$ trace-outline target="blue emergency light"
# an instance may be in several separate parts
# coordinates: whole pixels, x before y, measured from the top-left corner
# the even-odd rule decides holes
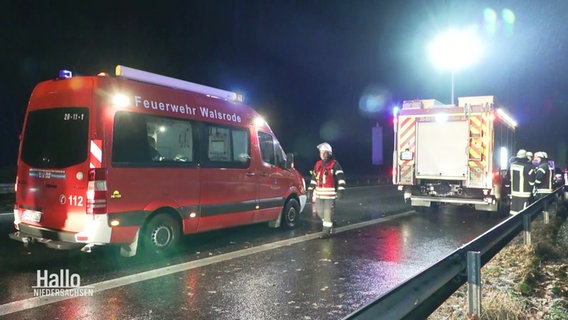
[[[60,70],[59,73],[59,78],[66,79],[72,78],[72,71],[66,70]]]
[[[399,106],[393,106],[392,111],[394,117],[395,115],[395,118],[398,114],[400,110]]]

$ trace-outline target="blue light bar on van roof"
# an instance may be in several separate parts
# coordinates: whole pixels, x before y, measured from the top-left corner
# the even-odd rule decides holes
[[[67,79],[72,78],[72,71],[66,70],[60,70],[59,73],[59,78],[63,79]]]
[[[126,78],[170,87],[189,91],[204,94],[212,97],[238,102],[243,102],[244,99],[242,95],[237,93],[194,83],[178,79],[160,75],[141,70],[136,69],[120,65],[117,65],[115,72],[117,77],[122,77]]]

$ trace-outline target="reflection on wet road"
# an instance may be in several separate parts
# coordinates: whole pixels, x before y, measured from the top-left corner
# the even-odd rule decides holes
[[[306,208],[300,228],[292,231],[271,230],[262,224],[186,237],[177,255],[161,262],[141,257],[122,259],[112,247],[99,248],[90,254],[47,250],[40,247],[24,248],[5,239],[4,229],[0,241],[1,270],[0,292],[4,293],[0,299],[0,315],[7,319],[36,318],[63,318],[94,319],[123,318],[173,319],[178,318],[207,319],[339,319],[363,306],[497,224],[501,219],[463,207],[443,207],[417,214],[400,201],[402,197],[392,186],[351,188],[344,201],[338,204],[338,233],[329,239],[319,239],[320,223],[311,213],[310,207]],[[81,285],[95,287],[94,297],[48,298],[34,298],[32,286],[36,285],[36,270],[58,271],[68,269],[81,276]]]

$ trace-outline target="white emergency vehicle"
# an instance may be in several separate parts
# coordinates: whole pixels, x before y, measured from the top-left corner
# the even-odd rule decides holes
[[[404,101],[394,120],[393,182],[404,195],[404,199],[414,207],[429,207],[444,203],[473,205],[477,210],[498,211],[500,207],[506,206],[508,197],[503,182],[509,158],[513,155],[514,141],[514,133],[517,123],[501,108],[496,107],[493,96],[458,97],[458,105],[447,105],[433,99],[412,100]]]

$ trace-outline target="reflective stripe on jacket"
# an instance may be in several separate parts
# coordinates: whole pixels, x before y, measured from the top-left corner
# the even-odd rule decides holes
[[[534,181],[532,166],[528,161],[518,160],[510,164],[510,175],[511,195],[515,197],[531,197]]]
[[[337,191],[341,191],[345,189],[346,184],[343,171],[340,165],[335,159],[325,161],[319,160],[316,163],[310,184],[308,190],[314,190],[314,197],[324,199],[335,199],[337,196]]]
[[[536,170],[535,181],[536,193],[544,194],[553,193],[553,178],[554,176],[552,168],[548,162],[544,162],[538,165]]]

